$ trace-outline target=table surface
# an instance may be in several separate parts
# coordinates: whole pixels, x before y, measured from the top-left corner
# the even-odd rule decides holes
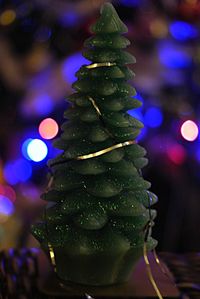
[[[128,283],[105,287],[96,287],[80,286],[69,284],[64,284],[59,280],[54,272],[51,264],[49,260],[42,250],[26,248],[20,250],[12,249],[6,251],[0,252],[0,298],[21,298],[38,299],[61,298],[122,298],[157,298],[156,294],[146,272],[146,267],[143,257],[139,260]],[[153,276],[161,293],[164,298],[178,298],[179,294],[178,290],[173,282],[173,279],[169,271],[167,275],[163,273],[161,269],[155,261],[155,259],[150,252],[149,258]],[[90,295],[92,297],[87,297],[86,294]]]
[[[51,295],[55,297],[64,298],[74,298],[72,297],[81,298],[86,298],[85,294],[89,294],[92,298],[144,298],[157,297],[155,292],[146,272],[146,266],[143,258],[140,259],[135,268],[132,274],[129,282],[125,284],[120,284],[115,286],[101,287],[86,287],[69,284],[64,284],[59,281],[56,276],[53,272],[48,260],[44,254],[40,251],[39,258],[39,264],[43,265],[40,269],[40,275],[43,279],[40,280],[40,290],[45,294],[49,296]],[[163,297],[172,298],[179,298],[179,292],[174,283],[173,282],[173,277],[169,271],[165,275],[156,262],[152,254],[150,252],[149,258],[153,276],[160,291]]]

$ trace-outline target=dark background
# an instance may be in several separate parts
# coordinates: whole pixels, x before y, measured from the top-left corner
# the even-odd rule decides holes
[[[82,0],[78,1],[56,0],[33,0],[29,1],[15,0],[0,0],[0,249],[16,246],[38,246],[29,233],[30,225],[38,215],[43,205],[40,196],[47,183],[47,160],[57,154],[50,139],[43,138],[37,130],[42,120],[52,117],[59,125],[63,122],[62,115],[68,104],[64,101],[72,91],[70,85],[75,80],[74,73],[86,61],[81,55],[84,40],[90,35],[89,27],[99,15],[99,9],[104,0]],[[200,247],[200,187],[200,140],[198,135],[200,103],[200,2],[196,0],[118,0],[113,2],[121,18],[127,25],[129,29],[127,36],[132,44],[128,50],[137,58],[137,64],[130,67],[137,75],[131,83],[137,90],[136,97],[143,102],[142,108],[129,112],[144,122],[145,127],[138,141],[148,150],[149,165],[143,171],[144,177],[152,183],[152,191],[158,195],[159,201],[155,207],[158,213],[153,233],[154,237],[159,241],[158,250],[179,252],[198,251]],[[39,139],[47,145],[48,154],[39,157],[40,161],[35,162],[27,152],[28,145],[32,139]],[[181,126],[188,120],[192,121],[186,134],[182,137]],[[195,128],[197,133],[195,138]]]

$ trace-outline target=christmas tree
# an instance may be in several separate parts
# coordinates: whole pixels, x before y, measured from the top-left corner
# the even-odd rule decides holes
[[[72,104],[63,115],[67,120],[62,126],[63,133],[54,145],[63,151],[61,155],[49,161],[49,166],[52,172],[52,182],[47,191],[42,197],[48,203],[45,209],[42,221],[33,226],[33,234],[40,242],[43,248],[52,246],[58,275],[63,279],[83,284],[102,285],[125,281],[131,272],[133,265],[142,254],[147,224],[155,218],[155,211],[149,207],[157,201],[157,197],[149,191],[150,183],[144,180],[140,171],[147,163],[146,150],[134,141],[144,124],[127,114],[128,110],[141,106],[140,100],[134,99],[135,89],[127,83],[134,75],[127,65],[135,62],[135,58],[124,50],[130,43],[122,34],[127,33],[127,27],[123,24],[112,5],[107,3],[102,8],[100,17],[90,30],[95,34],[85,42],[86,49],[83,54],[92,64],[82,66],[76,75],[78,80],[72,85],[75,91],[68,99]],[[147,244],[148,249],[154,248],[157,242],[148,235]]]

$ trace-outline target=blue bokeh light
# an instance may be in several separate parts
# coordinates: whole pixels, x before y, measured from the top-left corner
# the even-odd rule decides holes
[[[20,159],[16,160],[13,166],[14,173],[18,180],[18,181],[23,182],[27,181],[31,176],[32,174],[32,167],[30,163],[27,160],[23,159]]]
[[[14,210],[14,206],[12,202],[11,203],[10,199],[2,195],[0,195],[0,214],[7,216],[9,216],[13,214]]]
[[[160,62],[167,67],[178,69],[179,67],[180,69],[189,67],[192,63],[192,58],[190,54],[188,53],[183,49],[174,45],[171,43],[165,43],[159,46],[159,52],[158,54]]]
[[[89,64],[90,63],[86,58],[85,59],[79,51],[78,53],[76,53],[67,58],[63,63],[62,70],[63,76],[65,81],[71,84],[76,81],[75,73],[78,71],[81,66],[85,64]]]
[[[5,179],[10,185],[15,185],[20,182],[24,182],[28,180],[31,177],[32,173],[32,168],[29,162],[24,159],[18,159],[18,160],[11,162],[7,163],[5,166],[3,171]]]
[[[195,38],[198,36],[198,30],[193,25],[183,21],[175,21],[171,23],[169,27],[169,30],[172,36],[176,39],[180,41],[186,41],[190,39]]]
[[[16,185],[19,181],[15,174],[14,169],[14,163],[9,162],[5,164],[3,171],[4,177],[8,184],[9,183],[11,185]]]
[[[150,127],[153,128],[159,127],[162,124],[163,120],[163,115],[161,111],[158,107],[153,107],[149,108],[145,113],[144,118],[145,125]]]
[[[45,159],[48,153],[48,149],[47,146],[42,140],[38,139],[33,139],[28,145],[27,149],[27,153],[30,159],[35,162],[39,162]]]
[[[22,145],[21,150],[21,151],[23,155],[27,160],[31,160],[28,155],[27,150],[28,144],[34,139],[31,138],[29,138],[25,140]]]
[[[122,0],[120,1],[122,5],[130,7],[135,7],[141,5],[142,5],[142,0]]]
[[[79,20],[78,14],[74,11],[69,11],[65,12],[62,16],[61,14],[60,21],[61,25],[64,27],[69,27],[73,26],[77,24]]]
[[[41,94],[36,97],[33,102],[33,108],[36,113],[40,116],[44,116],[48,115],[53,111],[54,107],[54,103],[52,99],[49,95],[44,93],[45,94]]]

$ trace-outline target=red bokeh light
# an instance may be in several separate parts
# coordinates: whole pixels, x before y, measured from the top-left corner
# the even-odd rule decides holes
[[[183,164],[186,158],[186,152],[184,148],[184,147],[179,144],[176,144],[172,145],[168,148],[167,153],[168,158],[174,163],[178,165],[179,165]]]
[[[51,118],[47,118],[45,119],[40,123],[39,128],[39,132],[42,138],[46,139],[50,139],[54,138],[57,134],[59,129],[58,126],[57,122],[53,119]]]

